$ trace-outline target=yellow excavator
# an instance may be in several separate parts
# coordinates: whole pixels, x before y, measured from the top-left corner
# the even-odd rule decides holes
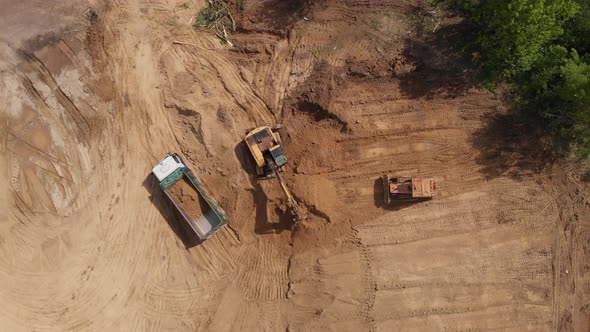
[[[259,178],[269,178],[276,177],[278,180],[282,189],[286,196],[290,208],[295,218],[294,221],[297,223],[308,218],[299,206],[297,202],[288,189],[280,173],[287,162],[281,143],[281,139],[278,130],[281,126],[261,126],[248,131],[244,140],[255,161],[257,172]]]

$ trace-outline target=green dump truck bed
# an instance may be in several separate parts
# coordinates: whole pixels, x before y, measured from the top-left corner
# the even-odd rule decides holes
[[[178,169],[161,181],[160,186],[178,210],[182,216],[194,231],[198,235],[200,239],[207,239],[216,232],[223,226],[228,223],[226,213],[209,193],[199,178],[188,168],[184,167]]]

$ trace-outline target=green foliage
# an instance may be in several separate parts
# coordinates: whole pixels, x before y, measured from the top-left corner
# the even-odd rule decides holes
[[[236,8],[230,4],[229,0],[208,0],[208,6],[203,8],[197,13],[194,26],[195,28],[199,28],[203,27],[212,30],[219,39],[223,45],[227,44],[233,48],[233,45],[228,38],[228,31],[236,31],[236,23],[228,6],[231,6],[234,11]]]
[[[375,20],[374,20],[369,23],[369,27],[373,30],[378,31],[380,31],[382,27],[382,25],[379,21]]]
[[[465,36],[470,42],[466,50],[470,52],[477,52],[484,80],[489,83],[506,83],[509,87],[522,111],[530,123],[553,137],[556,150],[567,153],[572,151],[582,158],[590,158],[590,1],[586,0],[437,0],[463,15],[473,36]]]
[[[227,9],[220,2],[209,3],[207,7],[202,8],[198,13],[196,17],[196,25],[200,27],[210,28],[210,29],[214,27],[220,20],[228,15]]]
[[[243,11],[245,6],[245,0],[236,0],[236,7],[238,11]]]
[[[571,56],[560,69],[560,79],[553,90],[556,98],[561,101],[562,107],[555,110],[555,114],[566,121],[560,128],[559,136],[564,138],[567,142],[571,142],[575,144],[575,152],[582,158],[586,158],[590,156],[590,63],[581,59],[574,49]]]
[[[546,97],[550,94],[550,89],[552,89],[551,82],[554,82],[560,73],[560,69],[566,62],[568,55],[567,49],[562,46],[556,45],[551,45],[542,49],[539,57],[531,66],[530,70],[524,72],[514,80],[515,86],[519,89],[518,94],[523,97],[524,101],[536,107],[547,103]]]
[[[580,54],[584,54],[590,52],[590,1],[585,1],[579,0],[579,10],[576,16],[569,22],[565,25],[565,34],[563,42],[568,48],[575,48]]]
[[[577,106],[590,105],[590,65],[582,60],[576,51],[572,50],[571,58],[567,60],[561,68],[562,83],[556,86],[555,91],[562,99]]]
[[[510,79],[529,69],[538,59],[543,51],[544,45],[557,39],[564,33],[563,26],[565,22],[576,14],[578,6],[574,0],[492,0],[484,1],[468,0],[464,1],[449,0],[453,7],[458,8],[465,14],[466,19],[477,33],[473,47],[481,52],[484,72],[488,78],[496,81]]]
[[[531,120],[536,119],[541,127],[548,133],[554,135],[556,146],[566,152],[571,148],[581,158],[586,158],[590,156],[590,63],[582,59],[574,49],[569,53],[561,46],[552,46],[549,52],[536,63],[526,76],[521,77],[518,84],[519,88],[514,90],[521,98],[521,105],[524,111],[531,115]]]

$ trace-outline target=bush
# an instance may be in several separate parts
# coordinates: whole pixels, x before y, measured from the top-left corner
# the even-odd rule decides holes
[[[202,8],[198,13],[196,17],[196,25],[202,27],[209,28],[213,28],[216,23],[221,19],[228,15],[227,9],[219,3],[213,2],[206,7]]]
[[[447,1],[452,7],[460,10],[477,35],[473,48],[480,52],[484,73],[490,79],[498,81],[511,79],[516,75],[528,70],[540,58],[544,46],[560,37],[564,32],[563,27],[565,22],[576,14],[578,7],[574,0],[490,0],[486,1],[464,0],[465,1],[452,0]]]
[[[549,134],[554,137],[554,142],[559,151],[566,153],[572,148],[580,158],[587,158],[590,154],[590,140],[588,142],[590,122],[590,65],[581,58],[574,49],[568,53],[566,49],[560,46],[552,46],[526,74],[520,77],[516,86],[513,90],[519,98],[519,103],[523,111],[530,115],[529,120]]]
[[[227,32],[228,30],[235,31],[236,29],[236,23],[228,7],[229,3],[229,0],[209,0],[208,6],[203,8],[197,13],[195,23],[195,28],[203,27],[209,29],[211,29],[220,40],[222,44],[228,44],[233,47],[233,44],[229,41]]]

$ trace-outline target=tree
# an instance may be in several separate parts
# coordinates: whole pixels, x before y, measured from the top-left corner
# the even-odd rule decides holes
[[[484,67],[484,73],[494,80],[509,80],[526,71],[541,57],[547,44],[558,39],[564,32],[563,26],[565,22],[576,14],[578,6],[574,0],[490,0],[481,2],[476,6],[472,6],[471,15],[468,19],[477,27],[478,33],[476,44],[481,53]]]
[[[560,69],[560,78],[553,90],[554,97],[559,101],[561,107],[551,110],[547,110],[547,114],[555,115],[561,118],[564,123],[558,126],[558,137],[574,147],[576,154],[582,158],[586,158],[590,156],[590,65],[589,61],[581,59],[575,50],[573,50],[571,56]]]
[[[577,15],[565,25],[565,30],[563,44],[570,49],[575,48],[581,55],[590,52],[590,1],[579,0],[578,3],[579,9]]]
[[[468,50],[479,54],[478,60],[482,69],[482,76],[487,82],[498,83],[505,83],[516,100],[519,107],[529,124],[536,126],[552,136],[555,147],[564,152],[573,151],[582,158],[590,158],[590,1],[586,0],[439,0],[463,14],[473,36],[467,36],[465,40],[472,40]]]

